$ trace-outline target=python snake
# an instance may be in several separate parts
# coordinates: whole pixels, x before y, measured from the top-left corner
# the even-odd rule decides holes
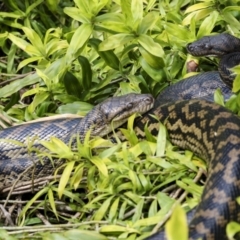
[[[20,174],[24,173],[21,177],[21,182],[28,181],[51,175],[57,167],[64,163],[61,161],[54,161],[54,168],[52,167],[52,162],[48,159],[44,157],[43,162],[36,162],[35,153],[29,153],[27,145],[35,140],[33,147],[39,152],[45,149],[39,142],[39,140],[49,140],[51,136],[57,137],[67,144],[73,136],[79,135],[82,141],[88,130],[91,130],[91,136],[103,136],[112,131],[112,128],[116,128],[121,125],[134,113],[144,113],[154,106],[154,98],[149,94],[136,94],[132,93],[124,96],[110,98],[94,107],[83,119],[78,118],[62,119],[31,123],[8,128],[4,130],[0,131],[0,153],[0,192],[4,187],[12,186]],[[5,140],[15,140],[25,145],[23,146]],[[24,171],[27,169],[27,173]]]
[[[240,119],[225,108],[213,103],[208,102],[213,100],[213,93],[218,87],[229,97],[231,93],[230,89],[226,85],[221,82],[219,72],[211,72],[189,78],[170,87],[161,93],[155,102],[154,108],[136,122],[135,132],[140,136],[144,136],[144,127],[147,122],[152,134],[157,134],[158,131],[156,121],[150,114],[156,115],[160,120],[166,123],[170,140],[175,144],[184,149],[188,149],[209,162],[209,168],[208,177],[201,201],[190,224],[189,239],[227,239],[225,229],[228,222],[232,220],[236,221],[240,221],[240,208],[236,201],[236,197],[240,196],[240,164],[239,160],[240,156]],[[67,132],[68,137],[76,131],[77,120],[72,120],[73,126],[69,127],[68,120],[56,120],[49,123],[37,123],[30,126],[34,126],[35,130],[40,128],[39,133],[43,135],[43,130],[50,131],[50,127],[56,128],[56,131],[51,129],[51,134],[60,137]],[[213,45],[216,46],[216,41],[220,40],[220,46],[227,47],[233,43],[226,45],[223,44],[226,39],[232,38],[232,36],[227,34],[223,34],[213,37],[208,37],[192,45],[187,46],[189,50],[197,49],[199,44],[211,54],[216,54],[218,50],[212,53]],[[20,171],[15,169],[12,163],[8,160],[0,162],[0,177],[1,182],[7,178],[7,183],[11,184],[16,176],[9,177],[5,175]],[[7,129],[0,132],[0,138],[4,138],[18,134],[25,138],[28,134],[25,127],[20,126],[18,131],[14,132],[14,128]],[[161,239],[162,234],[158,233],[148,238],[152,240]],[[127,109],[118,108],[121,114]],[[9,148],[2,151],[6,154],[10,152]],[[148,101],[152,105],[153,100],[148,96]],[[17,159],[17,165],[25,165]],[[233,38],[240,45],[240,40]],[[81,129],[82,121],[77,127]],[[96,122],[93,117],[93,124],[97,124]],[[232,84],[228,80],[227,85]],[[199,99],[190,99],[192,98],[201,98]],[[22,170],[27,167],[23,166]],[[58,129],[60,125],[61,130]]]
[[[240,207],[236,200],[240,193],[240,118],[224,108],[208,101],[213,101],[213,94],[209,94],[216,86],[222,90],[227,99],[230,95],[230,88],[235,77],[229,68],[240,64],[240,53],[240,39],[234,37],[226,33],[213,36],[206,36],[199,40],[188,45],[187,49],[193,56],[220,56],[219,71],[206,72],[179,82],[163,92],[158,96],[151,114],[158,116],[159,120],[166,123],[168,131],[169,137],[173,143],[182,148],[191,150],[198,156],[204,159],[208,162],[208,176],[201,200],[189,225],[189,239],[223,240],[227,239],[226,232],[227,223],[234,221],[240,222]],[[155,121],[149,114],[138,122],[136,131],[142,132],[144,123],[151,122],[150,129],[151,127],[153,135],[157,133]],[[163,232],[159,232],[148,238],[148,240],[158,240],[165,239]],[[190,100],[179,100],[177,99],[198,98]],[[198,86],[204,86],[203,89],[198,89]],[[210,90],[205,86],[210,85]]]

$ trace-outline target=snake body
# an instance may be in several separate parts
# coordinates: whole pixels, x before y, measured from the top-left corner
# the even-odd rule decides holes
[[[3,141],[0,142],[0,192],[4,188],[13,184],[20,174],[24,173],[27,168],[28,172],[21,177],[21,181],[26,181],[33,180],[33,175],[35,179],[46,176],[52,173],[55,168],[62,164],[62,161],[56,161],[53,168],[50,160],[46,158],[41,163],[40,161],[36,162],[35,153],[29,153],[27,146],[35,140],[33,146],[38,152],[45,149],[38,140],[48,140],[53,136],[58,138],[67,144],[73,136],[79,135],[80,139],[83,140],[88,130],[91,130],[91,136],[103,136],[112,131],[112,128],[116,128],[121,125],[134,113],[144,113],[153,107],[154,101],[153,97],[149,94],[136,94],[132,93],[124,96],[110,98],[94,107],[83,119],[77,118],[52,120],[50,121],[38,122],[16,126],[0,131],[0,137]],[[24,144],[24,146],[11,142],[8,140],[14,140]]]
[[[166,122],[170,140],[175,144],[185,149],[189,149],[199,156],[207,160],[209,164],[209,172],[208,177],[201,201],[190,224],[189,239],[227,239],[225,229],[228,222],[232,220],[236,221],[240,221],[240,208],[236,201],[236,197],[240,196],[240,119],[224,108],[211,102],[213,99],[212,95],[216,87],[220,87],[225,94],[229,97],[230,92],[229,88],[221,82],[220,78],[221,72],[210,72],[203,75],[195,76],[182,81],[166,90],[158,97],[152,110],[136,122],[136,131],[138,135],[144,136],[144,126],[148,122],[150,131],[156,135],[158,131],[156,121],[150,114],[156,115],[160,120]],[[99,124],[103,124],[103,120],[106,116],[108,125],[112,119],[106,110],[101,117],[94,115],[94,110],[89,115],[78,123],[76,119],[72,120],[61,120],[49,123],[49,126],[56,126],[56,136],[61,137],[66,130],[68,135],[62,140],[66,142],[72,134],[77,132],[84,136],[86,129],[89,129],[92,125],[98,128]],[[16,160],[9,160],[9,155],[11,158],[11,148],[8,143],[6,146],[0,145],[2,157],[7,156],[8,160],[4,160],[0,162],[0,182],[2,183],[8,177],[7,183],[11,184],[15,176],[10,177],[5,175],[13,173],[19,175],[19,167],[25,165],[19,159],[25,158],[26,150],[24,150],[22,155],[20,154]],[[213,42],[216,47],[216,41],[219,41],[220,46],[227,48],[232,48],[233,39],[231,35],[224,34],[219,36],[214,39],[208,37],[194,45],[188,45],[189,50],[197,50],[199,45],[211,52]],[[0,138],[11,137],[17,135],[23,136],[28,131],[26,126],[19,126],[19,127],[7,129],[0,132]],[[135,95],[125,99],[125,103],[130,101],[129,105],[124,104],[118,108],[113,117],[115,117],[131,110],[136,111],[131,101],[135,98],[135,103],[139,101]],[[40,128],[40,134],[44,135],[43,130],[50,131],[48,127],[48,123],[36,123],[33,128]],[[102,104],[96,108],[97,112],[103,107],[113,112],[108,104]],[[160,233],[148,238],[152,240],[161,239],[162,235]],[[119,98],[113,104],[110,99],[110,107],[119,106]],[[151,97],[147,96],[148,107],[152,105],[153,101]],[[184,100],[190,98],[204,98],[209,100],[199,99]],[[219,47],[213,54],[214,56],[218,51],[222,52]],[[237,40],[233,37],[234,41],[239,45],[239,40]],[[51,130],[51,135],[55,134],[55,130]],[[231,86],[230,79],[226,84]],[[15,169],[13,162],[17,165]],[[189,90],[193,89],[194,94]],[[29,162],[29,158],[24,160]],[[203,90],[199,91],[200,86]],[[229,45],[229,39],[232,41]],[[60,132],[57,131],[60,126]],[[22,147],[19,147],[21,153]]]
[[[191,150],[197,155],[208,162],[208,176],[204,190],[199,204],[189,225],[189,239],[204,239],[208,240],[227,239],[226,232],[226,225],[231,221],[240,221],[240,207],[236,200],[240,193],[240,118],[224,108],[213,103],[213,96],[209,92],[213,93],[215,86],[221,89],[227,99],[231,95],[230,90],[235,76],[231,72],[230,68],[240,64],[240,53],[235,52],[240,50],[240,39],[234,37],[226,33],[213,36],[205,37],[187,46],[188,51],[195,56],[216,56],[221,57],[219,64],[219,71],[203,73],[180,82],[162,92],[158,97],[155,103],[155,108],[138,123],[136,131],[143,133],[141,130],[145,122],[151,122],[150,129],[154,135],[157,133],[156,125],[153,124],[154,119],[151,119],[151,114],[156,115],[161,121],[165,122],[168,130],[169,137],[173,143],[182,148]],[[148,238],[148,240],[157,240],[166,239],[162,231]],[[200,90],[195,87],[209,85],[210,89],[204,87]],[[185,91],[190,92],[190,96],[180,95]],[[187,99],[188,97],[193,100],[182,101],[177,99]],[[213,79],[213,85],[210,84]]]

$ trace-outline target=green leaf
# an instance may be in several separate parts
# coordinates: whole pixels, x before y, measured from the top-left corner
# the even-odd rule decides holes
[[[132,27],[134,23],[132,12],[132,8],[131,4],[132,0],[121,0],[120,3],[121,1],[121,6],[122,12],[125,18],[125,21],[128,26]]]
[[[142,216],[143,209],[144,205],[144,199],[142,198],[137,204],[136,209],[135,207],[135,212],[132,218],[132,221],[135,222],[141,218]]]
[[[224,101],[224,97],[220,89],[217,89],[214,93],[214,102],[215,102],[222,106],[225,106]]]
[[[58,187],[58,194],[59,198],[61,198],[65,189],[66,186],[69,181],[71,173],[72,173],[73,168],[75,164],[75,162],[73,161],[71,161],[67,163],[61,176]]]
[[[159,21],[160,17],[158,12],[152,11],[154,12],[150,12],[145,15],[141,23],[138,28],[138,33],[141,34],[146,34],[149,30],[150,32],[155,25],[156,25],[157,21]]]
[[[142,47],[139,47],[139,50],[142,55],[144,59],[151,67],[156,69],[157,70],[163,68],[165,64],[164,63],[163,59],[159,57],[157,57],[153,55],[146,50]]]
[[[236,222],[231,221],[227,226],[226,229],[227,235],[229,239],[236,239],[234,238],[235,234],[236,234],[240,232],[240,224]]]
[[[101,42],[101,40],[94,38],[93,38],[89,40],[89,44],[97,51],[100,57],[102,57],[106,64],[112,68],[116,70],[119,70],[119,66],[120,62],[118,58],[112,50],[104,51],[99,51],[99,45]]]
[[[183,240],[187,240],[188,238],[188,228],[186,215],[184,211],[178,203],[174,209],[174,210],[170,219],[166,224],[166,228],[165,226],[167,238],[169,240],[179,240],[179,239]]]
[[[66,90],[68,94],[76,96],[77,98],[81,98],[83,89],[81,84],[80,83],[80,82],[71,72],[67,71],[63,78],[63,82]]]
[[[106,215],[110,207],[111,202],[114,196],[110,196],[112,197],[107,198],[102,204],[99,209],[98,209],[94,215],[94,220],[98,221],[104,219],[102,218],[106,217]]]
[[[43,0],[36,0],[38,1],[34,1],[31,5],[29,5],[26,10],[26,15],[29,15],[31,11],[41,4],[41,3],[45,1]]]
[[[116,233],[120,232],[121,234],[121,232],[126,233],[124,232],[131,233],[140,233],[139,231],[133,228],[128,227],[130,226],[123,227],[125,226],[111,225],[105,225],[107,226],[103,226],[100,228],[100,232],[105,233]]]
[[[40,91],[42,92],[39,92],[35,95],[33,100],[31,104],[27,107],[29,113],[33,113],[34,112],[36,107],[47,99],[49,96],[50,95],[49,92],[45,91]]]
[[[91,66],[87,58],[82,56],[80,56],[79,55],[78,60],[81,66],[82,76],[82,80],[81,78],[82,84],[82,86],[84,90],[89,90],[91,88],[92,82],[92,71]]]
[[[22,29],[29,40],[36,49],[38,49],[39,53],[41,53],[41,54],[44,58],[46,55],[45,49],[41,40],[37,33],[32,29],[31,28],[23,27],[22,28]]]
[[[215,11],[214,11],[206,18],[205,18],[201,24],[198,32],[197,37],[200,38],[204,36],[209,35],[213,29],[219,16],[219,12]]]
[[[240,27],[240,24],[238,20],[229,12],[224,12],[222,15],[222,17],[230,26],[232,28],[236,31],[239,31]]]
[[[54,214],[55,214],[55,215],[58,220],[58,213],[57,212],[55,203],[52,189],[50,188],[48,191],[48,196],[49,202]]]
[[[233,83],[233,86],[232,90],[235,94],[236,93],[240,90],[240,75],[237,75]]]
[[[182,25],[186,26],[184,25],[189,25],[191,22],[193,18],[196,22],[206,17],[212,13],[214,9],[212,8],[204,8],[206,9],[202,9],[195,12],[190,13],[187,17],[183,19],[182,24]]]
[[[29,85],[35,84],[39,82],[40,80],[39,76],[35,73],[36,74],[30,74],[24,78],[21,79],[21,81],[15,81],[5,86],[0,89],[0,98],[5,97],[11,96],[13,94],[23,88]]]
[[[96,164],[96,166],[100,172],[105,176],[103,177],[108,177],[108,170],[104,162],[104,159],[101,159],[97,156],[92,156],[94,157],[90,158],[90,160],[95,166]]]
[[[211,1],[207,1],[205,2],[192,5],[190,7],[189,6],[185,12],[185,14],[192,12],[193,12],[203,9],[207,8],[212,7],[212,3],[213,4]]]
[[[9,39],[20,48],[31,56],[33,55],[37,56],[41,56],[41,54],[38,50],[38,49],[29,44],[28,42],[22,39],[17,37],[14,35],[10,33],[9,32],[8,37]]]
[[[149,36],[145,34],[141,34],[138,38],[138,40],[139,44],[151,54],[158,57],[163,58],[164,56],[164,52],[162,48],[158,43],[154,42],[154,40]]]
[[[73,35],[69,46],[66,53],[66,59],[67,65],[71,63],[76,57],[78,57],[82,50],[82,49],[91,35],[92,33],[92,25],[90,24],[85,23],[78,27],[78,28]]]
[[[116,218],[118,211],[119,204],[120,198],[118,198],[120,197],[116,198],[110,208],[109,213],[109,220],[112,221]]]
[[[157,70],[158,69],[153,68],[149,65],[148,64],[142,56],[141,58],[140,56],[139,61],[142,67],[150,77],[156,81],[161,81],[163,76],[164,76],[164,74],[162,70],[161,69]]]
[[[33,56],[35,57],[31,57],[24,60],[19,63],[17,70],[18,71],[30,63],[33,62],[40,60],[44,59],[43,58],[42,56]]]
[[[118,33],[120,34],[116,34],[109,37],[101,43],[99,45],[99,51],[106,51],[112,49],[114,49],[118,47],[122,46],[127,43],[128,43],[134,39],[135,38],[133,34]]]
[[[86,24],[90,24],[91,23],[91,19],[92,15],[86,12],[80,11],[80,9],[73,7],[65,7],[64,9],[64,13],[71,17],[72,18],[78,21]]]
[[[141,22],[143,17],[143,1],[141,0],[132,0],[131,3],[131,9],[133,21],[133,28],[135,31]]]

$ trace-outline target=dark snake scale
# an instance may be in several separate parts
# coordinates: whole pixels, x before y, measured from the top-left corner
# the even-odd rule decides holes
[[[240,40],[228,34],[220,34],[215,36],[205,37],[187,46],[188,51],[195,56],[210,55],[222,56],[219,65],[219,71],[204,73],[183,80],[163,91],[156,100],[153,109],[135,122],[135,130],[138,135],[144,137],[144,127],[147,122],[149,130],[154,134],[158,132],[156,120],[149,115],[155,114],[162,122],[166,123],[170,140],[179,147],[193,151],[196,155],[208,161],[208,176],[201,200],[189,225],[189,239],[226,240],[226,225],[231,221],[240,221],[240,208],[235,199],[240,195],[240,118],[223,107],[213,103],[213,94],[216,88],[220,88],[227,99],[231,94],[232,78],[224,72],[230,67],[239,64],[238,56],[231,56],[233,51],[240,51]],[[51,130],[51,134],[61,138],[67,142],[72,134],[77,132],[84,135],[91,125],[97,126],[111,115],[104,111],[102,116],[94,115],[103,107],[115,106],[112,101],[118,106],[118,101],[122,102],[122,109],[117,110],[113,117],[117,117],[125,112],[131,112],[125,119],[135,111],[137,111],[136,102],[147,103],[147,107],[139,111],[143,113],[153,106],[153,99],[148,95],[126,95],[126,100],[130,104],[124,104],[124,98],[114,98],[105,103],[99,105],[86,117],[78,123],[79,120],[58,120],[50,122],[36,123],[7,129],[0,132],[0,138],[21,138],[16,135],[26,136],[28,129],[39,129],[39,134],[43,134],[45,128],[47,132]],[[13,149],[6,143],[0,143],[1,156],[0,169],[0,192],[7,184],[11,184],[26,167],[24,163],[28,164],[32,163],[27,158],[26,149],[21,152],[22,148],[18,147],[20,154],[17,153],[17,159],[13,160]],[[164,234],[160,232],[148,238],[148,240],[159,240],[164,239]],[[39,170],[38,174],[42,175],[49,165],[43,170]],[[220,74],[225,79],[226,85],[221,81]],[[68,135],[63,139],[62,134]],[[101,129],[105,135],[107,131]],[[18,165],[14,167],[13,161]],[[5,155],[6,159],[2,160]],[[99,135],[98,131],[95,135]]]

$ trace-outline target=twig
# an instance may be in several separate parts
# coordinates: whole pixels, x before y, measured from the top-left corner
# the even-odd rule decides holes
[[[2,211],[6,219],[11,226],[14,226],[14,224],[11,218],[11,216],[9,212],[7,211],[6,210],[3,205],[0,204],[0,208]]]
[[[24,78],[24,77],[29,75],[35,73],[35,71],[31,71],[33,72],[30,72],[23,74],[17,76],[2,82],[0,82],[0,86],[4,85],[8,83],[19,79]]]

